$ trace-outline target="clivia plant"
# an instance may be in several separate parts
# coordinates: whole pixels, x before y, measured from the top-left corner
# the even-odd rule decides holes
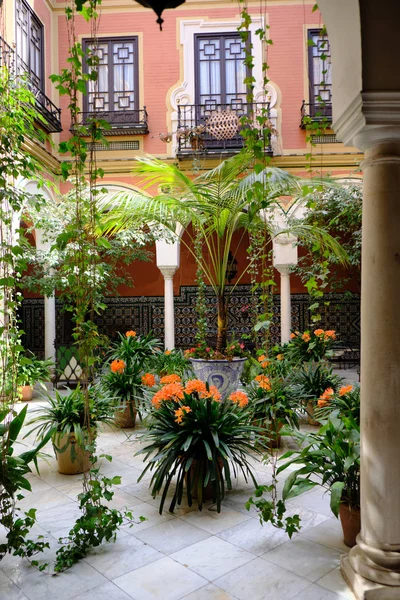
[[[312,331],[308,330],[301,333],[297,331],[290,334],[290,342],[286,345],[284,353],[294,363],[300,363],[310,361],[319,361],[332,355],[332,349],[336,340],[336,334],[334,330],[324,330],[319,328]]]
[[[250,422],[252,411],[249,405],[248,396],[242,391],[232,392],[229,397],[223,400],[217,389],[197,379],[189,380],[185,385],[177,374],[164,379],[164,385],[151,397],[148,424],[149,430],[142,439],[146,446],[137,454],[144,454],[147,464],[139,480],[149,471],[153,472],[150,484],[152,496],[161,495],[159,511],[161,515],[169,491],[174,483],[169,511],[173,511],[176,505],[180,505],[183,498],[185,485],[188,504],[192,505],[193,498],[197,498],[199,511],[208,496],[216,503],[219,513],[226,489],[232,489],[232,477],[236,477],[240,471],[246,479],[251,478],[256,485],[255,479],[250,462],[250,454],[253,458],[260,452],[254,449],[254,426]]]

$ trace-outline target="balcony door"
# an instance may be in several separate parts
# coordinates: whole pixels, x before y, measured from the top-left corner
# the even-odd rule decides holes
[[[204,107],[206,112],[231,106],[234,110],[246,103],[247,85],[243,82],[247,74],[243,62],[245,58],[245,44],[240,38],[238,33],[195,35],[195,74],[196,104]]]
[[[309,30],[308,34],[309,46],[309,64],[310,106],[310,117],[331,117],[332,113],[332,84],[330,43],[327,35],[322,33],[318,28],[317,30]]]
[[[19,73],[26,73],[29,77],[30,82],[34,87],[34,94],[36,90],[44,91],[43,46],[43,25],[27,3],[23,0],[16,0],[16,41],[17,69]]]

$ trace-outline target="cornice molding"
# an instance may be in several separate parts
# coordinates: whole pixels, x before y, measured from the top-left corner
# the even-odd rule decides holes
[[[369,147],[379,143],[395,141],[400,141],[400,92],[374,91],[370,92],[363,92],[356,96],[334,123],[334,129],[339,139],[346,145],[353,145],[364,151]]]
[[[33,156],[46,170],[50,171],[52,175],[60,174],[60,164],[59,160],[43,147],[37,143],[29,139],[25,139],[23,146],[24,150]]]

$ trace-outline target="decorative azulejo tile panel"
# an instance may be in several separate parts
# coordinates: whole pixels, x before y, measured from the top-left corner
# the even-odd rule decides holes
[[[100,331],[113,339],[118,331],[123,332],[132,328],[142,334],[152,331],[160,339],[164,339],[164,297],[114,297],[106,299],[107,308],[97,321]],[[324,300],[329,302],[328,312],[318,324],[319,327],[334,329],[339,333],[339,339],[354,348],[358,348],[360,341],[360,305],[358,295],[337,294],[325,294]],[[179,295],[174,297],[175,315],[175,332],[176,346],[184,348],[193,345],[196,328],[196,316],[195,307],[197,296],[197,286],[182,286]],[[44,354],[44,303],[42,299],[25,299],[22,306],[21,317],[25,346],[40,356]],[[243,334],[251,333],[248,315],[241,310],[250,302],[250,285],[236,286],[230,298],[229,313],[230,332],[238,338]],[[309,313],[310,299],[307,294],[292,295],[292,329],[302,331],[309,326]],[[57,302],[56,342],[57,346],[71,343],[72,325],[69,315],[62,312],[60,303]],[[207,289],[206,298],[210,325],[209,332],[211,336],[216,334],[217,310],[215,297],[211,289]],[[273,341],[278,342],[280,338],[280,296],[275,294],[271,332]]]

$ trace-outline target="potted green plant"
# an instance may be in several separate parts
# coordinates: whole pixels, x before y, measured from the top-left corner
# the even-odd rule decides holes
[[[191,374],[191,365],[188,359],[180,349],[174,349],[172,350],[168,350],[155,354],[149,363],[150,370],[161,377],[168,375],[177,374],[182,378]]]
[[[296,452],[290,451],[282,456],[281,460],[289,459],[286,463],[279,467],[278,474],[293,465],[300,464],[300,468],[290,474],[283,487],[283,499],[294,497],[319,485],[325,488],[330,494],[330,504],[333,514],[340,518],[343,530],[345,544],[351,547],[355,545],[357,535],[361,528],[360,505],[360,425],[352,414],[345,414],[336,409],[332,411],[317,433],[294,433],[301,448]]]
[[[308,421],[310,425],[320,425],[315,416],[315,411],[318,405],[319,399],[325,394],[333,393],[340,387],[343,382],[343,378],[333,373],[332,368],[328,366],[324,361],[317,362],[304,362],[299,369],[293,371],[292,381],[295,386],[297,394],[307,413]]]
[[[23,355],[18,357],[18,379],[19,390],[18,390],[22,400],[27,401],[32,399],[33,395],[33,386],[37,383],[43,383],[50,380],[52,375],[52,369],[54,368],[54,364],[51,359],[39,360],[32,352],[28,351]]]
[[[288,378],[282,377],[276,374],[271,376],[264,374],[259,374],[255,378],[246,388],[252,406],[254,411],[253,416],[253,421],[256,426],[262,428],[268,438],[267,446],[270,448],[279,448],[281,441],[280,430],[285,426],[292,428],[299,429],[299,424],[298,411],[300,404],[296,391]]]
[[[227,349],[228,329],[228,304],[230,295],[262,253],[263,247],[251,255],[244,265],[235,265],[240,267],[234,276],[235,282],[231,286],[229,277],[242,236],[234,236],[238,231],[243,235],[263,230],[270,239],[276,234],[273,224],[266,221],[260,212],[262,208],[271,209],[282,195],[297,196],[302,193],[302,181],[277,167],[268,167],[253,173],[254,157],[248,152],[243,152],[222,162],[219,166],[191,179],[176,166],[151,157],[138,157],[133,173],[142,179],[138,182],[143,188],[156,186],[167,191],[151,198],[142,192],[120,192],[112,196],[108,195],[98,201],[102,211],[101,229],[104,234],[128,228],[139,219],[143,222],[162,224],[174,234],[184,228],[189,238],[188,242],[181,238],[193,256],[206,281],[215,293],[217,304],[217,333],[214,358],[223,359]],[[318,229],[296,223],[291,231],[296,235],[314,239],[343,260],[345,256],[337,242],[324,232],[322,237]],[[226,371],[233,370],[236,379],[238,370],[243,369],[245,359],[235,357],[224,364],[224,371],[218,367],[219,379],[228,390]],[[202,364],[192,362],[198,378],[205,378]],[[207,380],[210,384],[216,366],[211,365]],[[200,249],[195,242],[200,239]]]
[[[185,386],[178,376],[169,376],[168,381],[153,396],[150,403],[151,408],[148,420],[148,433],[143,437],[144,447],[138,454],[144,454],[147,464],[138,481],[149,471],[154,471],[150,482],[151,492],[154,497],[161,492],[160,511],[161,515],[171,483],[175,479],[175,488],[169,509],[172,513],[176,504],[181,505],[185,484],[188,503],[191,507],[193,498],[197,498],[199,511],[206,499],[212,499],[217,505],[217,511],[220,512],[225,492],[225,480],[227,489],[232,489],[232,476],[236,477],[239,471],[246,477],[250,477],[256,485],[249,458],[254,458],[258,453],[253,444],[254,428],[250,421],[252,412],[249,408],[247,395],[240,391],[231,393],[229,397],[223,400],[216,387],[196,379],[187,381]]]
[[[54,450],[57,460],[59,473],[66,474],[75,474],[87,471],[90,467],[89,452],[86,448],[92,439],[96,438],[97,424],[104,422],[112,426],[115,407],[109,396],[105,395],[99,385],[94,385],[88,389],[91,422],[95,424],[95,429],[89,432],[85,420],[85,392],[80,386],[73,390],[67,390],[65,396],[55,389],[55,397],[48,396],[47,404],[34,410],[28,425],[34,425],[27,435],[35,432],[39,439],[51,436]]]
[[[319,361],[328,358],[333,355],[332,350],[336,340],[336,334],[334,330],[324,330],[320,328],[313,330],[307,330],[302,333],[297,331],[290,334],[290,341],[285,347],[284,353],[288,356],[293,363],[301,363],[309,361]]]
[[[118,333],[118,339],[113,345],[109,353],[109,363],[103,373],[101,380],[102,385],[109,395],[113,395],[116,405],[115,423],[122,428],[133,428],[135,424],[137,411],[143,396],[142,376],[158,352],[159,341],[150,333],[145,336],[138,336],[134,330],[128,330],[125,335]]]

